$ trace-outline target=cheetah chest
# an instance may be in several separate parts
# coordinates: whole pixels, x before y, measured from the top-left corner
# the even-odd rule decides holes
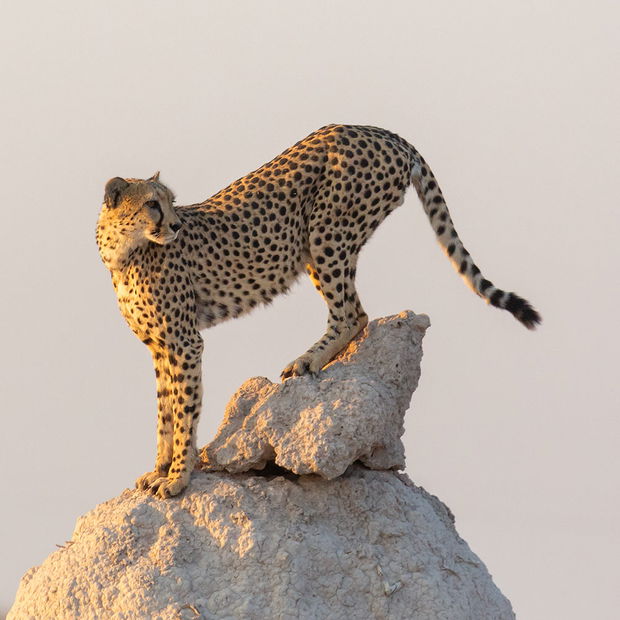
[[[140,287],[130,279],[125,279],[119,278],[118,281],[114,281],[114,286],[120,311],[131,329],[141,340],[149,336],[153,336],[154,321],[155,315],[152,305],[147,298],[140,294]]]

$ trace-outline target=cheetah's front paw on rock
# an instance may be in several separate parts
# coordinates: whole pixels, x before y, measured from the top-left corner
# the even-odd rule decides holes
[[[156,471],[152,471],[145,474],[136,480],[136,486],[139,490],[146,491],[163,499],[177,495],[183,491],[188,485],[189,480],[179,477],[170,478]]]
[[[135,485],[136,488],[142,491],[146,491],[150,489],[154,482],[161,478],[162,478],[162,474],[156,470],[145,473],[136,480]]]
[[[189,480],[187,480],[181,477],[173,478],[167,477],[169,478],[161,478],[154,482],[149,489],[149,491],[158,497],[164,499],[175,496],[181,493],[188,485]]]

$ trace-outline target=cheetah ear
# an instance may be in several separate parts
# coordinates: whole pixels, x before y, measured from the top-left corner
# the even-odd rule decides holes
[[[105,186],[104,201],[107,208],[115,208],[118,204],[121,194],[130,185],[126,180],[119,177],[116,177],[109,180]]]
[[[153,176],[148,179],[148,181],[156,182],[159,182],[159,179],[160,171],[158,171],[152,175]]]

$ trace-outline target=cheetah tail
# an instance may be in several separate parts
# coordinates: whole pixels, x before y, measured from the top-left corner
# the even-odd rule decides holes
[[[454,267],[473,291],[493,306],[507,310],[528,329],[534,329],[542,320],[540,315],[529,302],[514,293],[505,291],[494,286],[491,281],[485,279],[461,241],[455,229],[442,193],[432,172],[422,157],[416,151],[412,158],[412,183],[416,190],[439,243],[449,258]]]

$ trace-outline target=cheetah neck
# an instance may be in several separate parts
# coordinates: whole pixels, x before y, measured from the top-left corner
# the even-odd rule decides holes
[[[138,238],[124,233],[112,224],[99,221],[97,228],[97,242],[101,259],[107,268],[111,271],[121,270],[129,265],[133,254],[140,247],[147,244],[148,240],[144,238]]]

